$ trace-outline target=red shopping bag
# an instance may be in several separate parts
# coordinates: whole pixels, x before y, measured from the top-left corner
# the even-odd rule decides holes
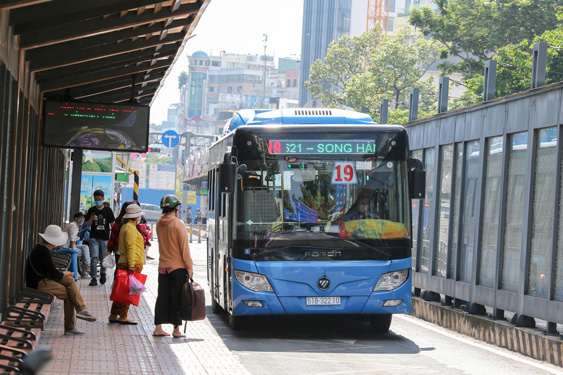
[[[129,293],[128,271],[119,269],[118,268],[116,278],[114,282],[111,295],[109,300],[119,303],[126,304],[130,304],[138,306],[140,299],[140,295],[133,295]],[[137,279],[144,285],[146,281],[147,275],[139,273],[134,273],[135,278]]]

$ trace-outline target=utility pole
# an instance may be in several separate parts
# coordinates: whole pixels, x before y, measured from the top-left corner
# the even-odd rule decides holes
[[[263,89],[262,108],[265,108],[266,102],[265,104],[266,90],[266,77],[267,71],[266,66],[267,54],[266,56],[267,43],[268,35],[264,33],[263,35],[264,39],[263,38],[264,48],[264,70]]]

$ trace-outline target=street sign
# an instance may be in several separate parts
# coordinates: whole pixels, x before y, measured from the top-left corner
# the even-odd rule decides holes
[[[203,188],[207,188],[207,181],[202,181],[201,183],[201,187]]]
[[[196,194],[199,195],[208,195],[208,190],[209,189],[205,188],[198,187],[196,190]]]
[[[178,134],[174,131],[172,130],[168,130],[162,134],[162,140],[161,140],[163,145],[168,148],[173,148],[178,145],[180,138]]]
[[[127,173],[115,173],[115,181],[118,182],[127,182],[129,181],[129,177]]]

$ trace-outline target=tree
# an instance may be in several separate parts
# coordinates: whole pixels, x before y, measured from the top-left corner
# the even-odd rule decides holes
[[[546,84],[557,82],[563,80],[563,26],[559,25],[555,30],[550,30],[546,31],[541,35],[534,38],[531,43],[527,40],[499,48],[497,54],[494,58],[498,63],[496,81],[496,97],[509,95],[529,89],[531,80],[532,66],[533,44],[540,42],[547,42],[548,46],[548,51],[546,75]],[[462,106],[477,103],[482,101],[483,86],[483,74],[479,73],[466,80],[466,86],[467,90],[463,97],[455,102],[453,106]],[[563,20],[563,12],[559,12],[558,18]]]
[[[184,71],[182,71],[178,77],[178,89],[181,90],[181,89],[188,81],[188,74]]]
[[[445,61],[439,65],[444,75],[455,72],[462,73],[466,79],[482,72],[485,61],[495,56],[500,48],[508,45],[519,44],[524,40],[531,41],[546,31],[555,29],[558,24],[556,13],[561,0],[436,0],[437,12],[427,6],[412,9],[409,20],[411,24],[421,30],[424,35],[430,36],[442,45],[441,58],[445,59],[449,56],[456,56],[462,61],[456,62]]]
[[[317,60],[311,68],[310,79],[304,84],[311,93],[328,107],[350,107],[360,112],[365,107],[373,118],[378,118],[379,107],[382,99],[386,98],[391,100],[396,110],[408,107],[408,90],[417,87],[421,90],[421,111],[431,112],[434,108],[437,96],[432,77],[422,79],[429,67],[437,58],[438,50],[437,44],[413,32],[412,28],[405,27],[393,35],[383,35],[380,28],[375,28],[357,37],[344,36],[340,39],[330,44],[325,61]]]

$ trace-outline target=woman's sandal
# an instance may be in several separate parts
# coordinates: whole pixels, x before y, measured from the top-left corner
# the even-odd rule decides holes
[[[163,333],[153,333],[153,336],[156,337],[166,337],[170,336],[170,334],[165,332]]]

